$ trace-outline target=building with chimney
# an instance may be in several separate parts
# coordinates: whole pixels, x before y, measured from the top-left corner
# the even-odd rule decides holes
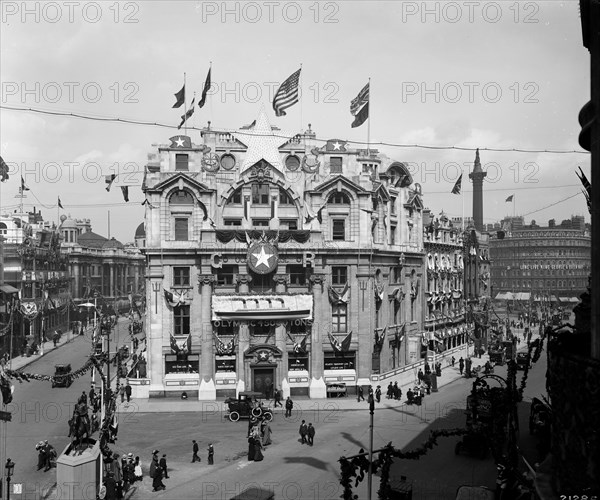
[[[145,247],[148,263],[147,306],[147,381],[131,380],[138,397],[189,396],[207,401],[249,390],[270,394],[274,388],[282,390],[284,395],[308,395],[313,398],[325,398],[330,383],[344,383],[350,393],[371,383],[369,376],[420,360],[423,325],[423,239],[421,186],[414,183],[406,165],[371,149],[356,149],[343,139],[317,140],[313,130],[288,133],[270,125],[263,110],[253,124],[232,130],[203,129],[197,143],[185,135],[171,137],[168,144],[156,144],[146,166],[143,188],[146,198]]]

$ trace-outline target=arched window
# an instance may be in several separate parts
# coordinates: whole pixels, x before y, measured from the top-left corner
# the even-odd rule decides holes
[[[7,233],[7,228],[6,224],[2,223],[0,223],[0,234],[6,235]]]
[[[348,196],[344,193],[342,192],[335,192],[330,195],[330,196],[328,200],[328,204],[339,205],[348,205],[350,204],[350,200]]]
[[[169,200],[170,205],[194,205],[194,199],[192,195],[186,191],[180,190],[172,194]]]
[[[226,203],[228,205],[240,205],[242,202],[242,193],[241,188],[237,188],[239,189],[235,190]]]
[[[280,187],[279,192],[279,204],[282,205],[293,205],[294,203],[292,198],[288,193],[287,191]]]

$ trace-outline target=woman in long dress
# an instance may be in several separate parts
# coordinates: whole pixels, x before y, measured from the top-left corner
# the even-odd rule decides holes
[[[248,439],[248,460],[251,461],[255,460],[255,440],[253,436],[251,435]]]
[[[255,446],[254,457],[254,461],[262,461],[264,457],[263,456],[262,452],[263,448],[260,438],[258,438],[254,440]]]
[[[263,425],[262,434],[262,445],[265,446],[269,445],[272,443],[271,438],[271,430],[270,425],[268,422],[264,421]]]

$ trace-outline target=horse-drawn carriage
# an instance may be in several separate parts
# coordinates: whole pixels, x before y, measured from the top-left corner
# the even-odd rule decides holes
[[[235,422],[242,418],[249,418],[254,417],[263,419],[268,421],[272,421],[273,415],[272,410],[269,408],[264,406],[260,398],[262,397],[262,393],[248,391],[250,392],[240,392],[237,399],[233,398],[228,398],[224,401],[228,406],[228,412],[227,416],[231,422]]]

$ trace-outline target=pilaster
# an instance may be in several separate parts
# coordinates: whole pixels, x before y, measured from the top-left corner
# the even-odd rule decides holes
[[[310,398],[326,398],[326,387],[323,376],[324,366],[324,358],[322,341],[326,331],[324,320],[324,309],[323,298],[322,298],[325,281],[325,274],[315,274],[310,277],[310,282],[313,295],[313,324],[311,336],[310,354],[311,364],[310,370],[311,376],[309,391]]]
[[[201,376],[199,394],[199,400],[216,400],[216,389],[214,381],[214,360],[213,349],[212,326],[211,320],[212,314],[212,306],[211,302],[213,289],[216,280],[214,275],[210,274],[206,275],[199,275],[199,284],[201,296],[201,309],[202,313],[201,330],[201,361],[200,372]]]

